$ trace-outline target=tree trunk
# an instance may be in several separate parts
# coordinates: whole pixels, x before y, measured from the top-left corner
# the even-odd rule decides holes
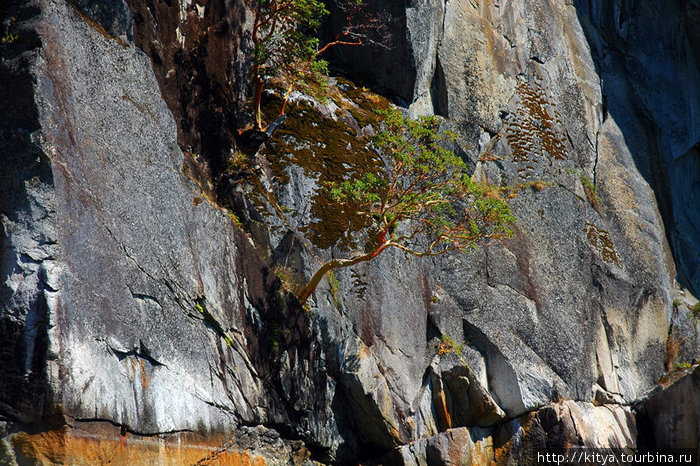
[[[262,79],[258,76],[256,76],[255,81],[256,88],[255,89],[254,110],[256,119],[255,126],[255,130],[261,130],[262,126],[261,101],[262,100],[263,86],[264,84]]]
[[[297,295],[298,300],[303,306],[311,295],[315,290],[322,279],[330,270],[341,267],[338,260],[331,260],[320,267],[315,273],[310,280]]]
[[[315,273],[307,284],[297,294],[297,298],[303,306],[311,295],[315,290],[322,279],[329,271],[339,268],[343,268],[352,266],[361,262],[365,262],[371,260],[384,251],[388,247],[396,244],[389,242],[380,242],[376,248],[372,252],[368,253],[348,259],[334,259],[322,265]]]

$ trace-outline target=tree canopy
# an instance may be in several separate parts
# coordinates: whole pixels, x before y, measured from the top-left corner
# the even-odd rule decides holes
[[[334,0],[338,8],[345,16],[345,24],[333,39],[322,46],[315,34],[321,25],[323,18],[329,13],[324,3],[319,0],[245,0],[247,7],[253,15],[253,28],[251,34],[251,39],[253,46],[253,60],[252,79],[254,86],[254,95],[255,129],[262,130],[262,119],[261,104],[264,87],[272,78],[278,78],[286,88],[281,114],[284,114],[287,101],[293,89],[298,86],[306,93],[313,95],[321,95],[325,89],[328,63],[318,57],[331,47],[338,45],[349,45],[356,46],[371,43],[388,48],[387,17],[372,15],[368,13],[362,0]]]
[[[373,259],[389,248],[395,248],[416,256],[436,256],[447,252],[472,249],[485,239],[503,239],[513,234],[509,227],[515,220],[508,205],[503,198],[503,189],[478,183],[471,179],[464,161],[447,148],[457,135],[439,131],[439,120],[435,117],[424,117],[413,121],[394,109],[384,114],[384,127],[375,137],[373,142],[384,163],[384,169],[377,172],[362,173],[359,169],[358,174],[340,182],[330,182],[322,187],[330,201],[342,204],[345,210],[367,218],[367,238],[362,248],[349,254],[347,258],[337,258],[323,264],[298,294],[299,301],[305,303],[327,272]]]

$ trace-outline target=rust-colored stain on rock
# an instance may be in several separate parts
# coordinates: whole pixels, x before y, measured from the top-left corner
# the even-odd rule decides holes
[[[176,434],[165,436],[136,436],[128,433],[121,435],[117,427],[109,426],[89,431],[67,427],[37,434],[19,433],[11,437],[11,444],[17,460],[20,464],[38,464],[42,465],[57,464],[86,465],[106,464],[117,465],[182,465],[186,464],[263,466],[267,463],[263,457],[249,451],[223,450],[219,448],[226,439],[222,438],[203,439],[195,434]]]

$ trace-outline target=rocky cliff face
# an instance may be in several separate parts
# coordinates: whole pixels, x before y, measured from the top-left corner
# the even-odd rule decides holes
[[[656,394],[657,387],[677,381],[700,357],[695,298],[674,281],[698,291],[698,105],[697,2],[673,1],[661,10],[642,0],[621,8],[614,1],[562,2],[420,1],[374,7],[392,11],[395,49],[375,56],[369,48],[338,51],[334,66],[402,103],[415,115],[438,114],[461,136],[456,148],[483,182],[520,187],[511,207],[517,219],[514,238],[467,253],[420,261],[395,252],[338,274],[338,284],[319,287],[306,313],[271,270],[284,264],[300,280],[314,272],[316,262],[285,225],[263,220],[265,206],[244,189],[236,191],[225,173],[245,113],[247,58],[245,8],[236,1],[178,2],[33,0],[3,3],[4,29],[15,38],[2,45],[0,108],[0,223],[0,312],[0,459],[13,463],[255,461],[277,464],[371,460],[393,464],[521,463],[532,459],[535,449],[574,445],[635,447],[642,444],[698,448],[692,420],[672,415],[680,403],[697,397],[697,373]],[[314,196],[315,186],[330,172],[337,176],[375,123],[367,110],[385,99],[338,79],[333,100],[321,104],[298,95],[287,122],[257,157],[275,176],[268,179],[295,222],[321,224],[310,235],[318,258],[338,253],[342,238],[317,233],[337,221]]]

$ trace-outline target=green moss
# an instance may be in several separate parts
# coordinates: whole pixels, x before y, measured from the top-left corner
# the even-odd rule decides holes
[[[700,302],[698,302],[692,307],[692,311],[695,317],[696,317],[700,316]]]
[[[370,138],[358,134],[356,129],[348,123],[348,118],[354,118],[360,128],[370,125],[376,129],[380,126],[373,109],[390,105],[386,99],[346,85],[347,89],[329,94],[332,101],[343,110],[344,115],[335,120],[323,116],[313,105],[303,101],[289,104],[285,123],[266,144],[263,154],[270,164],[273,175],[281,185],[289,182],[287,170],[291,164],[301,167],[309,178],[314,178],[321,187],[330,182],[339,182],[347,178],[360,177],[368,173],[377,173],[384,169],[382,162],[376,153],[369,149]],[[303,229],[312,243],[320,248],[338,247],[343,250],[351,250],[357,247],[356,239],[357,233],[369,225],[369,220],[348,210],[340,203],[333,202],[323,190],[319,190],[311,199],[311,215],[317,220]],[[279,113],[281,99],[274,97],[267,99],[264,105],[265,116]],[[350,101],[351,96],[357,100]]]

